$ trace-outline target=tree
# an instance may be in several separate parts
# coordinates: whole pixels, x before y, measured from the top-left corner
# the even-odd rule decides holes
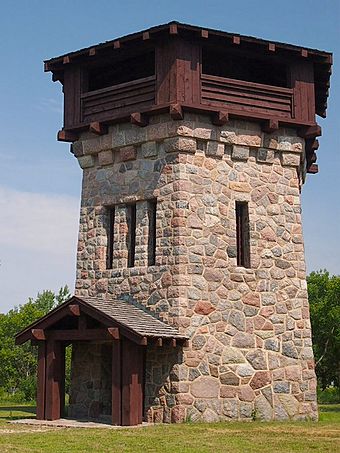
[[[313,272],[307,277],[308,289],[312,327],[313,345],[316,363],[316,371],[319,383],[323,389],[332,384],[340,388],[340,276],[330,276],[326,270],[317,272]]]
[[[20,346],[15,346],[14,339],[15,334],[46,314],[55,307],[63,302],[70,296],[67,285],[56,294],[51,291],[44,291],[34,300],[30,297],[27,303],[11,310],[6,314],[0,315],[0,387],[8,392],[21,391],[26,400],[31,400],[35,398],[36,384],[37,350],[28,342]]]

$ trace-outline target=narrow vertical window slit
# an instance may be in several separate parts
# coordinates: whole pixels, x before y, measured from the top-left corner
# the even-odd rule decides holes
[[[249,218],[248,203],[236,201],[235,210],[236,208],[236,227],[237,249],[237,265],[248,268],[250,267],[250,243],[249,222]]]
[[[155,265],[156,257],[156,226],[157,204],[157,200],[150,200],[148,203],[148,212],[149,224],[148,247],[148,265],[151,266]]]
[[[114,241],[114,237],[115,215],[115,209],[115,207],[108,208],[108,212],[107,233],[107,269],[112,269],[113,267],[113,259]]]
[[[127,212],[128,234],[128,267],[134,267],[135,263],[135,257],[136,235],[136,204],[131,204],[127,206]]]

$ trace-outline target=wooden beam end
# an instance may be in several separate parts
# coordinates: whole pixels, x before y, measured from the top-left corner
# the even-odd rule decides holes
[[[319,143],[318,139],[314,139],[311,144],[311,148],[314,152],[315,151],[319,149]]]
[[[46,338],[45,333],[43,329],[33,329],[32,328],[31,333],[34,339],[42,341],[47,339]]]
[[[304,127],[299,130],[299,136],[306,139],[313,139],[317,137],[322,135],[322,130],[320,126],[316,124],[314,126]]]
[[[148,124],[148,120],[147,117],[139,112],[135,112],[130,115],[130,121],[131,123],[136,125],[142,127],[146,126]]]
[[[269,119],[262,125],[262,129],[264,132],[271,133],[279,129],[279,121],[274,119]]]
[[[119,329],[115,327],[110,327],[107,329],[110,336],[116,340],[119,340],[120,338],[120,336]]]
[[[313,163],[307,170],[307,173],[311,174],[315,174],[319,172],[319,168],[317,164]]]
[[[91,132],[97,135],[105,135],[108,131],[108,127],[102,123],[100,122],[91,122],[89,128],[90,132]]]
[[[170,107],[170,115],[172,119],[177,120],[182,120],[183,118],[184,117],[182,108],[180,104],[176,103],[177,104],[171,104]]]
[[[67,131],[63,130],[59,130],[57,134],[57,139],[58,141],[67,142],[74,142],[78,140],[78,136],[72,132]]]
[[[177,24],[170,24],[169,31],[170,35],[177,35],[178,33],[178,29]]]
[[[73,316],[77,316],[78,318],[80,315],[80,306],[76,304],[73,304],[68,306],[69,313]]]
[[[225,125],[229,120],[229,116],[228,112],[224,111],[220,111],[216,113],[215,113],[212,118],[212,122],[214,125],[221,126]]]

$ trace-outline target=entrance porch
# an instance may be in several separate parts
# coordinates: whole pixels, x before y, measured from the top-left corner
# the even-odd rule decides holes
[[[65,349],[69,344],[73,344],[69,416],[74,419],[109,421],[114,425],[128,426],[142,424],[144,412],[145,358],[147,345],[156,345],[160,347],[166,344],[175,347],[186,342],[186,337],[180,335],[176,329],[159,320],[144,310],[126,302],[116,300],[86,299],[74,296],[16,335],[16,344],[22,344],[29,340],[38,347],[37,414],[37,420],[57,420],[64,417],[65,387]]]

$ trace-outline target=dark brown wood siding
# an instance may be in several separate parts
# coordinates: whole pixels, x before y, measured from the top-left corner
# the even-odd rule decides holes
[[[119,115],[126,114],[145,109],[145,108],[154,104],[155,96],[155,76],[152,76],[128,82],[102,89],[85,93],[81,95],[81,100],[82,122],[87,123],[94,121],[101,121],[110,119]]]
[[[308,62],[292,62],[290,69],[291,85],[294,92],[294,117],[297,121],[306,122],[310,122],[315,121],[315,103],[314,80],[313,64]]]
[[[274,119],[284,124],[295,124],[299,127],[315,125],[315,95],[313,63],[309,60],[276,55],[275,61],[285,69],[285,77],[276,84],[275,78],[265,77],[260,80],[249,80],[249,70],[245,72],[242,79],[242,68],[238,71],[239,76],[211,72],[212,68],[204,64],[205,71],[202,75],[202,54],[206,56],[207,51],[203,49],[202,39],[194,40],[182,35],[173,27],[172,32],[158,40],[148,40],[148,49],[155,58],[153,75],[95,90],[89,91],[88,80],[89,62],[77,65],[72,61],[64,65],[63,78],[65,101],[64,135],[60,135],[60,140],[75,141],[78,131],[89,127],[94,131],[93,123],[98,123],[97,131],[100,131],[100,123],[106,123],[129,120],[136,124],[143,126],[147,124],[148,116],[168,111],[174,119],[182,119],[184,110],[211,114],[225,111],[231,117],[259,120]],[[142,45],[137,49],[120,49],[116,57],[110,56],[112,65],[118,65],[123,57],[129,68],[129,73],[133,74],[136,58],[144,50]],[[231,65],[237,66],[237,61],[250,54],[245,51],[221,46],[226,58],[223,68],[228,68],[228,55],[232,53]],[[91,56],[91,71],[101,73],[103,62],[103,57]],[[270,71],[270,57],[262,54],[257,62],[256,54],[251,56],[258,66],[261,61],[265,62]],[[217,68],[219,60],[210,54],[213,63],[216,59]],[[263,70],[257,77],[263,76]]]
[[[179,38],[172,38],[172,39],[158,46],[156,50],[156,70],[157,78],[156,93],[156,104],[177,103],[183,103],[196,104],[200,102],[200,55],[201,51],[199,45]]]
[[[280,118],[292,118],[293,110],[293,90],[289,88],[276,87],[267,85],[202,74],[201,78],[202,88],[202,103],[211,106],[219,105],[224,107],[228,112],[239,111],[265,114]]]
[[[122,424],[124,426],[136,425],[142,423],[143,411],[143,395],[144,357],[145,351],[143,346],[139,346],[124,338],[122,342]]]
[[[77,66],[71,66],[65,70],[64,75],[64,122],[65,128],[71,128],[78,125],[81,121],[81,99],[80,101],[82,86],[82,72],[81,67]]]

